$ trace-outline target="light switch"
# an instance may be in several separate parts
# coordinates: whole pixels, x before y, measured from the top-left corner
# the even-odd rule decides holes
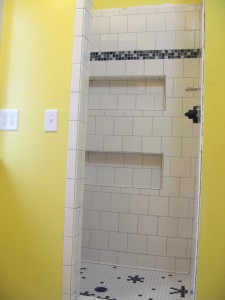
[[[44,131],[49,132],[55,132],[57,131],[58,115],[58,110],[54,110],[56,109],[52,110],[45,110],[45,118],[44,127]]]

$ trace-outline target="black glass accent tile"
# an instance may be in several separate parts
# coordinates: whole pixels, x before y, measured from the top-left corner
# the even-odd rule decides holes
[[[145,277],[144,279],[144,277],[140,277],[137,275],[133,276],[128,276],[128,277],[127,281],[132,281],[133,283],[140,282],[144,282]]]
[[[172,50],[147,50],[125,51],[103,52],[91,52],[90,56],[90,60],[93,61],[98,61],[119,60],[135,60],[156,59],[172,59],[193,58],[200,58],[201,56],[201,49],[174,49]]]
[[[105,287],[96,287],[94,290],[97,292],[103,293],[107,291],[108,289]]]
[[[180,290],[179,288],[174,288],[172,287],[169,289],[173,291],[170,291],[170,294],[180,294],[181,298],[185,298],[185,295],[188,294],[188,290],[185,289],[185,286],[181,286]]]

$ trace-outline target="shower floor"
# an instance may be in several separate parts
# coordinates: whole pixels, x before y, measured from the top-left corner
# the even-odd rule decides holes
[[[188,275],[179,274],[155,271],[133,268],[99,264],[96,263],[82,262],[81,271],[81,296],[79,300],[90,299],[88,300],[98,299],[121,300],[176,300],[184,298],[190,300],[190,279]]]

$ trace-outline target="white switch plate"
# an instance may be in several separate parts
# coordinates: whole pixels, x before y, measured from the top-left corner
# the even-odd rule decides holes
[[[58,115],[58,110],[54,110],[56,109],[52,110],[45,110],[45,118],[44,127],[44,131],[49,132],[55,132],[57,131]]]
[[[3,131],[17,131],[18,129],[19,109],[0,109],[0,130]]]

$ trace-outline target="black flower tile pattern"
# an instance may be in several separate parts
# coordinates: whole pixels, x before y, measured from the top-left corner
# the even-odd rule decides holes
[[[91,296],[97,299],[122,300],[136,300],[140,299],[145,300],[177,300],[185,298],[186,300],[190,300],[191,294],[189,286],[190,286],[190,277],[187,275],[146,270],[140,269],[98,264],[94,263],[90,263],[82,262],[82,270],[85,276],[81,276],[81,295],[90,297]]]
[[[140,51],[142,50],[130,51],[123,51],[101,52],[91,52],[90,56],[90,60],[93,61],[99,61],[120,60],[136,60],[157,59],[177,59],[182,58],[180,59],[195,58],[200,58],[201,56],[201,49],[174,49],[176,50],[170,49],[172,50],[146,50]]]

